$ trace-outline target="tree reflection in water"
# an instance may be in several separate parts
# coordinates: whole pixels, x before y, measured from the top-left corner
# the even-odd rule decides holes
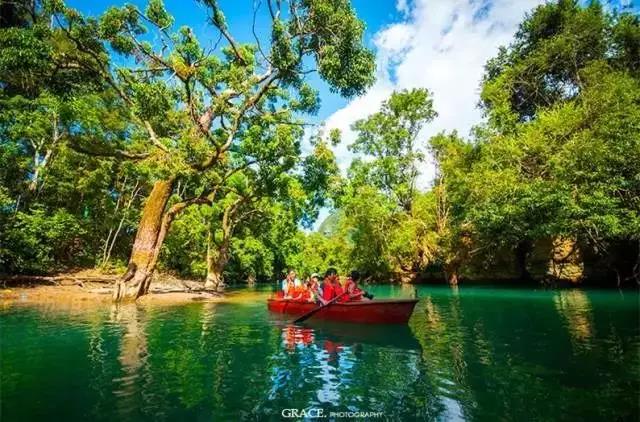
[[[592,348],[591,339],[593,334],[592,311],[590,302],[585,292],[580,290],[563,290],[554,295],[554,305],[568,330],[571,337],[572,346],[578,351],[583,350],[588,350]]]
[[[254,420],[279,419],[283,408],[321,408],[325,411],[382,411],[389,420],[552,420],[563,414],[569,419],[637,420],[640,365],[637,294],[568,290],[499,289],[462,286],[457,290],[435,287],[420,287],[420,301],[409,324],[395,326],[332,324],[313,320],[302,326],[290,325],[268,313],[261,297],[225,303],[198,303],[182,306],[159,307],[130,305],[81,311],[16,309],[3,317],[3,343],[13,345],[4,349],[2,390],[7,420],[41,420],[46,415],[56,420],[76,420],[80,415],[98,420]],[[396,287],[373,291],[378,296],[401,290],[406,297],[412,293]],[[25,397],[39,397],[43,405],[34,408]],[[72,390],[77,399],[60,407]]]
[[[145,373],[149,374],[147,367],[148,347],[145,329],[144,311],[135,304],[112,305],[108,322],[122,327],[122,334],[118,359],[121,366],[121,371],[114,379],[114,394],[116,398],[116,405],[120,417],[124,419],[133,417],[141,408],[146,408],[141,396],[141,378]]]
[[[165,309],[115,308],[110,319],[120,330],[117,362],[121,370],[113,381],[120,416],[161,416],[165,419],[186,417],[225,418],[237,416],[248,419],[279,418],[282,408],[321,408],[325,411],[383,411],[388,418],[433,420],[548,419],[561,412],[574,417],[589,417],[589,403],[601,401],[606,396],[633,410],[632,402],[621,400],[621,385],[631,380],[638,362],[629,353],[638,334],[620,333],[618,328],[625,325],[606,312],[596,313],[589,294],[579,290],[520,293],[514,290],[448,289],[424,289],[409,326],[354,325],[313,321],[299,327],[270,317],[259,303],[207,304]],[[91,333],[90,342],[95,368],[105,341]],[[595,411],[602,418],[619,415],[613,406]],[[606,376],[594,377],[603,365],[616,365]],[[625,367],[631,368],[626,378],[620,370]],[[599,388],[589,389],[595,383]]]

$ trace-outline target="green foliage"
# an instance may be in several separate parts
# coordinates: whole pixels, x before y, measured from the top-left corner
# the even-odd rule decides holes
[[[339,217],[326,241],[343,245],[338,255],[327,253],[323,255],[323,268],[334,262],[346,271],[355,268],[370,276],[380,279],[388,279],[394,274],[413,271],[425,254],[430,241],[422,223],[414,216],[418,214],[413,205],[414,201],[422,198],[416,187],[416,181],[419,174],[418,165],[424,161],[424,152],[418,140],[422,126],[436,116],[428,90],[416,89],[393,93],[389,99],[382,104],[380,111],[354,124],[358,137],[350,149],[362,155],[353,161],[348,173],[348,179],[341,182],[334,181],[330,190],[333,201],[340,211],[334,218]],[[330,139],[332,143],[340,134],[330,133]]]
[[[182,214],[178,220],[174,222],[170,234],[166,239],[161,258],[161,263],[164,268],[174,271],[182,275],[202,278],[206,276],[207,227],[209,222],[212,217],[212,210],[208,207],[191,207]]]
[[[357,140],[349,147],[353,151],[373,158],[372,160],[358,161],[352,168],[353,177],[357,179],[365,179],[392,197],[406,210],[411,209],[411,201],[416,189],[415,185],[418,174],[417,164],[424,162],[424,154],[420,149],[417,138],[424,124],[432,120],[436,115],[429,92],[424,89],[412,89],[394,93],[382,105],[381,110],[365,119],[357,121],[352,128],[358,132]]]
[[[311,34],[300,48],[312,48],[316,53],[320,76],[329,83],[332,89],[347,97],[361,94],[373,83],[375,66],[373,54],[362,45],[362,38],[364,31],[364,24],[357,18],[348,0],[302,0],[299,5],[306,13],[308,17],[302,25],[301,30]]]
[[[364,27],[347,0],[291,0],[260,9],[271,23],[269,45],[237,43],[219,3],[213,0],[201,0],[223,45],[211,52],[189,27],[177,25],[160,0],[150,0],[142,10],[134,5],[110,8],[100,17],[86,17],[57,0],[36,2],[33,12],[18,14],[0,33],[0,272],[46,272],[78,265],[106,265],[127,260],[146,196],[157,179],[170,183],[173,190],[165,211],[178,209],[160,258],[160,268],[187,276],[205,277],[214,257],[227,280],[269,279],[290,266],[307,275],[333,266],[343,273],[354,268],[377,280],[403,278],[438,268],[454,281],[456,274],[514,259],[499,254],[518,254],[527,259],[527,245],[557,239],[572,239],[584,250],[603,258],[620,274],[615,249],[640,242],[640,17],[627,13],[611,14],[597,2],[585,6],[570,0],[547,3],[534,9],[521,24],[512,44],[502,48],[487,64],[481,87],[481,103],[486,119],[467,140],[448,132],[424,140],[421,129],[436,116],[430,93],[423,88],[394,92],[376,113],[353,124],[358,137],[350,148],[357,156],[343,179],[331,148],[340,142],[339,131],[312,135],[312,151],[303,157],[304,115],[319,110],[318,92],[307,75],[316,71],[332,90],[348,97],[361,94],[374,82],[374,57],[362,42]],[[427,152],[433,156],[437,176],[427,189],[417,187],[418,175],[424,170]],[[317,233],[307,233],[323,206],[334,212]]]
[[[513,123],[528,121],[536,117],[539,107],[550,107],[559,102],[570,100],[580,94],[584,85],[579,72],[592,62],[605,61],[614,69],[628,70],[638,75],[638,50],[640,46],[638,17],[630,14],[608,15],[597,1],[584,8],[573,0],[561,0],[537,7],[520,26],[513,43],[507,50],[503,48],[498,56],[487,63],[481,94],[482,103],[489,117],[491,123],[502,130],[513,128]]]
[[[46,273],[60,269],[60,263],[86,264],[83,259],[84,246],[82,242],[84,231],[79,220],[64,210],[58,210],[51,214],[47,214],[43,209],[34,209],[29,214],[20,212],[11,218],[12,225],[1,232],[0,237],[0,267],[9,272]],[[7,217],[3,214],[2,219]]]
[[[424,156],[416,146],[420,127],[435,115],[427,92],[418,90],[393,94],[379,112],[353,125],[359,136],[351,149],[361,155],[353,161],[346,180],[335,195],[339,219],[323,237],[348,245],[349,263],[380,280],[437,269],[453,281],[470,268],[483,268],[528,257],[530,245],[554,239],[572,239],[585,252],[609,261],[613,271],[633,277],[633,259],[623,266],[614,252],[620,243],[637,248],[640,230],[640,133],[638,55],[638,17],[630,14],[609,15],[597,2],[583,8],[577,2],[564,0],[539,6],[523,21],[512,45],[501,49],[496,57],[488,62],[480,96],[488,121],[475,129],[473,139],[464,140],[455,133],[443,133],[430,138],[428,148],[436,163],[436,177],[432,187],[424,193],[412,187]]]
[[[344,239],[339,236],[332,236],[328,237],[319,233],[310,233],[308,234],[300,233],[298,240],[299,244],[297,253],[290,257],[288,263],[290,268],[294,268],[304,277],[309,276],[314,273],[323,274],[326,269],[330,267],[334,267],[342,274],[352,269],[348,257],[350,250],[350,246]]]
[[[306,80],[314,65],[333,89],[348,96],[363,92],[373,81],[373,56],[362,44],[363,27],[347,1],[294,1],[291,10],[272,16],[272,42],[270,48],[235,42],[217,1],[202,1],[211,14],[212,30],[220,32],[226,43],[216,52],[202,45],[189,27],[176,25],[161,0],[150,0],[142,11],[133,5],[110,8],[98,17],[85,16],[57,0],[33,2],[33,10],[0,31],[3,48],[0,58],[0,152],[2,247],[0,272],[43,271],[55,260],[55,268],[80,262],[104,265],[111,259],[125,261],[145,199],[155,179],[171,179],[174,189],[168,207],[184,204],[209,204],[177,218],[162,255],[161,266],[184,274],[203,276],[208,241],[230,245],[230,273],[266,277],[283,268],[295,247],[300,220],[308,225],[324,202],[337,168],[328,146],[319,143],[313,154],[303,160],[300,149],[303,130],[302,114],[318,111],[318,91]],[[60,215],[68,216],[68,229],[83,246],[82,254],[60,254],[51,243],[59,239],[52,234],[41,237],[43,252],[30,254],[10,242],[28,245],[34,242],[27,227],[50,223]],[[233,238],[222,241],[225,224]],[[24,240],[11,227],[25,229]]]
[[[639,151],[638,100],[640,85],[634,62],[627,54],[633,49],[633,34],[638,28],[638,19],[628,15],[607,15],[597,3],[584,8],[569,0],[540,6],[521,26],[514,43],[489,62],[482,90],[482,96],[489,119],[487,127],[479,128],[473,145],[455,142],[443,135],[432,139],[431,143],[442,177],[437,182],[448,194],[451,222],[474,240],[476,250],[490,250],[499,247],[515,248],[529,242],[557,238],[574,239],[585,249],[603,255],[608,254],[608,244],[637,241],[640,194],[638,156]],[[619,31],[629,35],[625,42],[620,41]]]
[[[304,159],[302,165],[303,168],[302,185],[305,191],[310,193],[310,197],[307,208],[308,212],[305,216],[305,222],[311,222],[316,220],[318,209],[326,205],[326,201],[339,182],[339,169],[333,152],[322,136],[322,132],[314,139],[312,139],[312,145],[314,145],[314,149],[311,154]]]
[[[168,13],[165,8],[162,0],[150,0],[145,11],[145,16],[152,22],[156,25],[161,28],[166,28],[170,26],[173,22],[173,18]]]

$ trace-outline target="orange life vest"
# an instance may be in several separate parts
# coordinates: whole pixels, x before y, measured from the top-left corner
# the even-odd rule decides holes
[[[345,302],[343,301],[348,300],[348,296],[343,294],[345,291],[341,284],[338,281],[334,286],[334,297],[340,296],[343,295],[338,301],[341,302]]]
[[[322,287],[322,294],[324,301],[328,301],[334,298],[335,292],[334,287],[332,284],[325,282]]]
[[[349,296],[353,296],[349,300],[356,301],[361,300],[362,298],[363,291],[357,287],[356,283],[351,279],[348,279],[345,288],[346,292],[347,291]]]
[[[310,300],[311,296],[311,292],[308,290],[302,289],[300,298],[299,300],[304,302],[308,302]]]

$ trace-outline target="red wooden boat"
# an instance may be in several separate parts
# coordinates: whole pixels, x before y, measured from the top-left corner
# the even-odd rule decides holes
[[[373,324],[400,323],[406,323],[410,317],[418,300],[416,299],[391,299],[387,300],[366,300],[341,303],[333,303],[320,310],[310,318],[357,323]],[[294,301],[289,299],[270,298],[267,302],[268,308],[271,312],[295,315],[302,315],[318,307],[316,303]]]

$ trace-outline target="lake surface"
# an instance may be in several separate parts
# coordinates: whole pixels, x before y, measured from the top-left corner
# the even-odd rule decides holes
[[[54,420],[68,421],[85,420],[280,420],[283,409],[321,409],[326,416],[331,412],[383,412],[383,420],[570,420],[637,421],[640,417],[640,342],[639,297],[636,291],[545,290],[465,286],[455,289],[444,287],[418,287],[419,303],[408,326],[358,326],[310,322],[297,328],[265,310],[269,289],[234,291],[229,303],[161,307],[135,306],[90,308],[86,306],[5,306],[0,312],[1,421]],[[368,289],[378,297],[413,297],[414,287],[378,286]]]

